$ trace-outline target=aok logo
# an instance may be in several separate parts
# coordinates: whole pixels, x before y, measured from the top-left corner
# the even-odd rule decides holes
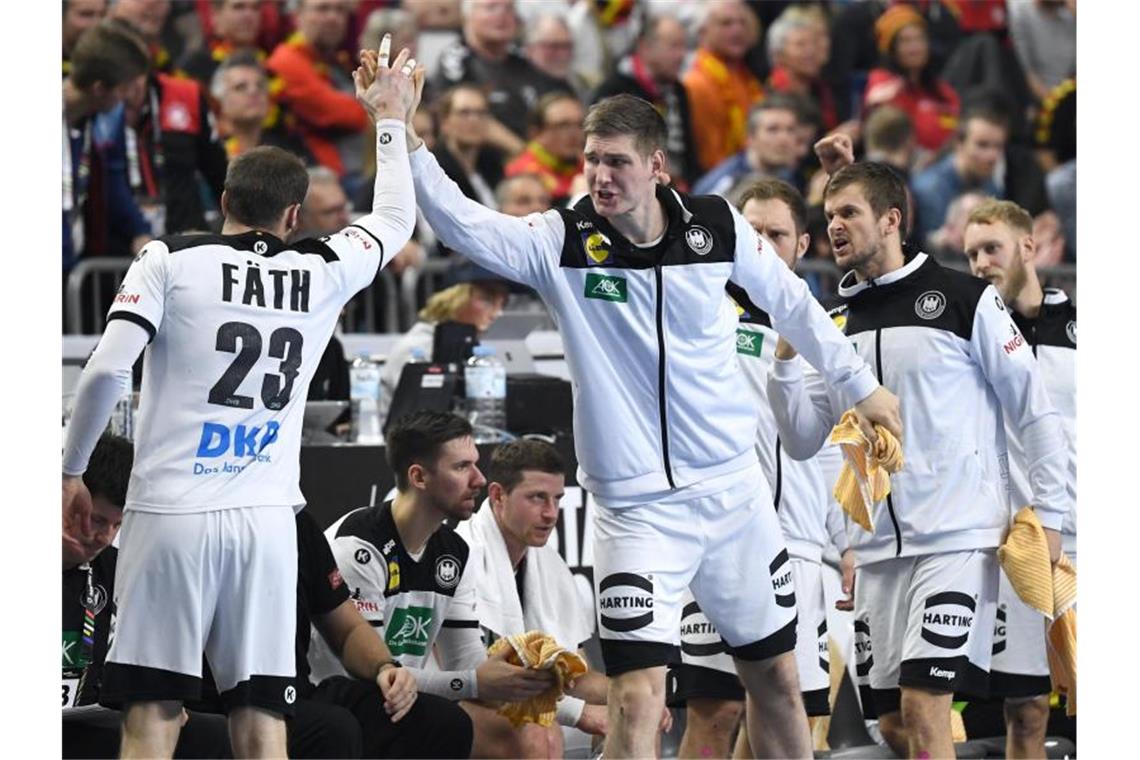
[[[261,452],[270,444],[277,440],[280,424],[275,421],[269,421],[266,425],[263,433],[261,427],[238,425],[231,430],[228,426],[210,422],[204,423],[196,456],[202,458],[209,458],[223,456],[229,451],[232,443],[234,456],[256,456],[260,462],[263,456]]]
[[[424,655],[427,649],[433,612],[431,608],[413,606],[395,610],[386,631],[385,638],[392,654],[397,655],[403,654]]]
[[[760,357],[763,343],[763,334],[747,330],[739,327],[736,332],[736,349],[737,353],[756,357]]]
[[[625,278],[593,273],[586,275],[584,297],[623,303],[628,302],[628,292]]]

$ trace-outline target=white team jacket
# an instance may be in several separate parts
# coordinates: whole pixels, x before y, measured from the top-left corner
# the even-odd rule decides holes
[[[562,334],[574,397],[574,423],[579,483],[599,497],[619,500],[665,492],[744,469],[755,461],[753,445],[756,409],[735,360],[736,314],[723,292],[729,278],[746,290],[850,405],[868,396],[877,386],[869,367],[853,351],[799,278],[794,275],[733,208],[719,197],[691,197],[660,187],[657,196],[668,214],[668,227],[662,240],[651,247],[635,247],[594,211],[588,196],[570,210],[560,209],[519,218],[497,213],[465,197],[424,147],[410,154],[418,204],[441,241],[496,273],[532,287],[545,301]]]
[[[859,565],[894,557],[999,546],[1008,522],[1009,484],[1003,416],[1018,430],[1028,455],[1034,505],[1044,527],[1059,529],[1072,501],[1064,485],[1067,450],[1059,416],[1050,402],[1033,353],[1005,308],[995,288],[982,280],[944,268],[920,252],[901,268],[872,281],[857,283],[852,272],[840,282],[839,294],[847,299],[845,331],[861,356],[873,365],[881,382],[900,397],[904,428],[904,469],[892,477],[892,494],[873,510],[874,531],[870,533],[853,524],[848,527]],[[777,362],[768,388],[783,441],[792,457],[813,455],[847,405],[819,382],[806,383],[796,362]]]

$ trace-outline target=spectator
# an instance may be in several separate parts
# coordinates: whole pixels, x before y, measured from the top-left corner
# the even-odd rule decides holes
[[[1050,267],[1059,265],[1063,262],[1066,245],[1065,234],[1058,217],[1053,211],[1047,211],[1034,218],[1032,233],[1035,253],[1033,261],[1036,267]]]
[[[592,97],[592,102],[621,93],[631,94],[651,102],[663,115],[667,129],[666,145],[667,169],[675,183],[682,189],[687,189],[700,175],[688,97],[679,77],[687,50],[685,28],[674,16],[662,13],[645,19],[634,52],[618,62],[615,72],[600,85]]]
[[[964,236],[970,213],[988,199],[985,195],[975,192],[966,192],[954,199],[947,210],[946,217],[941,227],[930,234],[926,239],[924,250],[942,261],[951,262],[959,260],[964,249]]]
[[[476,606],[477,554],[444,520],[467,520],[475,510],[475,497],[487,483],[476,465],[479,456],[469,422],[448,412],[421,411],[402,417],[388,429],[385,453],[396,479],[396,496],[377,506],[351,510],[324,532],[358,609],[397,659],[414,674],[420,692],[459,701],[474,725],[473,757],[522,757],[527,731],[516,731],[485,702],[491,701],[521,701],[545,692],[554,682],[553,672],[532,670],[508,664],[504,655],[488,658],[480,636]],[[318,640],[310,657],[314,673],[343,671],[327,646]],[[438,656],[438,669],[424,666]]]
[[[258,55],[253,50],[239,50],[226,58],[215,68],[211,83],[211,94],[218,106],[218,130],[228,158],[232,159],[251,148],[263,145],[275,145],[296,154],[308,165],[316,163],[302,140],[286,126],[281,109],[272,106],[270,101],[268,75]]]
[[[130,240],[129,254],[150,240],[151,228],[133,200],[126,170],[126,163],[111,156],[124,130],[123,101],[145,91],[149,59],[140,39],[123,29],[104,22],[81,34],[73,50],[70,73],[63,83],[63,115],[69,148],[63,155],[62,188],[62,270],[66,276],[80,255],[101,255],[110,252],[109,235]]]
[[[488,473],[487,499],[471,519],[459,524],[457,531],[482,559],[476,595],[481,625],[488,644],[505,637],[537,629],[553,637],[560,645],[585,657],[583,648],[594,633],[593,611],[582,604],[572,574],[550,538],[555,535],[561,500],[565,490],[565,463],[553,445],[538,440],[517,440],[495,449]],[[604,736],[607,727],[606,704],[608,684],[605,675],[592,670],[581,677],[557,704],[557,724]],[[552,757],[562,757],[562,732],[552,725],[548,741]]]
[[[318,163],[334,171],[345,185],[350,196],[362,181],[364,143],[362,137],[368,122],[364,109],[355,99],[349,68],[352,62],[337,54],[347,32],[348,12],[342,0],[300,0],[295,16],[297,31],[274,49],[267,62],[268,69],[281,80],[281,88],[277,95],[278,100],[295,118],[299,132]]]
[[[1028,85],[1036,100],[1044,102],[1052,89],[1076,74],[1076,35],[1075,0],[1023,0],[1008,3],[1009,21],[1009,33],[1025,74]]]
[[[257,44],[261,29],[261,12],[259,0],[211,0],[212,37],[202,46],[187,53],[180,62],[179,69],[206,87],[212,87],[214,75],[219,66],[236,51],[253,51],[258,62],[264,62],[266,51],[259,49]]]
[[[1067,261],[1076,261],[1076,110],[1077,100],[1075,80],[1070,79],[1057,86],[1044,102],[1038,122],[1037,138],[1038,146],[1049,151],[1050,167],[1046,179],[1049,202],[1059,217],[1067,244],[1065,255]]]
[[[840,124],[831,90],[821,76],[830,47],[830,37],[826,23],[818,13],[798,6],[788,6],[767,30],[767,50],[772,69],[767,83],[770,91],[798,94],[810,98],[819,109],[824,130],[829,132]]]
[[[864,160],[888,164],[908,177],[914,160],[915,137],[914,125],[907,113],[901,109],[890,105],[877,107],[866,119],[863,128],[864,147],[865,151]]]
[[[171,9],[171,0],[117,0],[110,8],[110,17],[130,24],[142,38],[147,46],[154,70],[165,73],[171,71],[173,63],[170,53],[162,43],[161,36]]]
[[[779,178],[799,187],[803,186],[802,179],[796,174],[797,114],[795,104],[787,95],[773,94],[751,108],[749,115],[749,138],[744,150],[728,158],[698,180],[693,189],[695,195],[715,194],[726,196],[741,177],[753,174]]]
[[[691,66],[683,78],[691,110],[693,133],[697,142],[697,151],[700,170],[706,172],[744,147],[747,140],[747,115],[752,105],[764,96],[760,81],[744,65],[744,55],[755,42],[751,33],[755,20],[750,21],[750,11],[738,0],[714,0],[705,6],[705,15],[700,27],[699,45]]]
[[[121,713],[98,706],[103,666],[109,645],[109,636],[115,612],[114,578],[118,550],[112,545],[121,526],[128,482],[133,460],[133,448],[130,440],[105,434],[94,449],[83,480],[91,495],[93,534],[79,553],[64,542],[62,584],[62,695],[63,699],[62,758],[111,758],[119,756]],[[194,712],[186,714],[187,721],[180,734],[174,757],[232,757],[225,720],[219,716]]]
[[[482,89],[472,84],[460,84],[443,93],[438,102],[440,143],[437,147],[440,163],[444,170],[459,186],[465,195],[490,207],[495,207],[494,189],[504,175],[503,155],[488,142],[488,134],[491,117],[486,95]]]
[[[888,103],[906,112],[914,126],[915,140],[918,146],[929,153],[937,152],[955,132],[960,108],[959,97],[952,87],[938,77],[936,66],[931,59],[926,20],[908,4],[892,6],[875,23],[875,38],[883,63],[870,72],[864,95],[864,108],[869,111]]]
[[[495,195],[498,208],[502,213],[521,217],[533,213],[541,213],[552,208],[551,196],[541,178],[532,174],[517,174],[500,182],[495,191]]]
[[[147,215],[155,236],[209,228],[205,211],[216,212],[223,187],[227,164],[226,152],[219,137],[204,90],[197,82],[152,70],[145,91],[126,101],[127,126],[134,132],[124,147],[133,191],[141,209]],[[120,19],[116,22],[134,30],[133,25]]]
[[[580,101],[573,94],[556,92],[542,96],[530,115],[530,141],[524,151],[505,167],[507,177],[522,173],[536,174],[544,181],[555,205],[562,205],[570,198],[572,182],[582,173],[584,164],[581,152],[585,142],[583,127],[584,110]]]
[[[573,91],[569,83],[549,76],[512,49],[518,32],[519,21],[513,0],[464,0],[461,6],[463,17],[462,38],[440,54],[437,84],[445,88],[463,82],[471,82],[483,86],[486,90],[493,120],[489,126],[489,140],[508,156],[520,152],[525,146],[523,138],[526,133],[526,117],[541,96],[556,90]]]
[[[81,34],[99,23],[105,15],[107,10],[107,0],[64,0],[63,7],[62,34],[62,74],[65,79],[70,71],[70,62],[71,54]]]
[[[572,92],[580,98],[585,98],[588,88],[585,82],[572,68],[575,43],[571,29],[566,19],[556,15],[545,15],[537,18],[526,27],[525,56],[538,69],[552,78],[566,82],[570,85]]]

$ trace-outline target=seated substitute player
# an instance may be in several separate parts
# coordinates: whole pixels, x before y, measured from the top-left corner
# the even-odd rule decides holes
[[[1061,524],[1062,548],[1072,561],[1076,561],[1076,309],[1063,290],[1041,287],[1034,262],[1033,220],[1027,211],[1012,202],[991,199],[976,207],[968,217],[963,246],[973,274],[990,282],[999,292],[1022,336],[1037,358],[1037,364],[1050,399],[1060,415],[1068,451],[1065,483],[1072,507]],[[1042,616],[1022,602],[1002,572],[990,680],[990,696],[1003,698],[1007,732],[1006,757],[1044,757],[1051,687]],[[1032,502],[1027,451],[1016,428],[1007,424],[1005,428],[1009,450],[1010,480],[1013,512]]]
[[[723,292],[730,277],[771,314],[781,330],[806,347],[806,357],[863,417],[901,432],[896,398],[877,382],[808,291],[722,198],[687,196],[659,185],[666,128],[654,106],[634,96],[618,95],[593,105],[586,117],[585,174],[590,194],[573,207],[514,219],[466,199],[409,127],[408,143],[421,210],[441,241],[488,269],[536,290],[554,316],[562,333],[575,392],[575,441],[580,483],[597,497],[595,578],[603,655],[610,680],[609,727],[604,752],[610,757],[651,755],[664,701],[664,667],[677,645],[682,592],[689,585],[730,646],[747,690],[777,707],[763,719],[774,727],[756,752],[805,757],[812,751],[807,720],[796,699],[772,699],[767,693],[789,682],[781,671],[794,668],[794,662],[776,657],[793,648],[794,611],[776,605],[768,567],[784,549],[775,515],[753,449],[755,411],[735,367],[735,315]],[[760,716],[749,710],[748,719],[759,736]]]
[[[120,717],[117,712],[96,706],[114,611],[114,578],[117,550],[112,544],[120,528],[133,456],[131,441],[110,434],[100,437],[83,478],[92,500],[92,524],[95,532],[78,547],[65,542],[63,549],[63,580],[62,697],[63,703],[62,754],[64,758],[117,758],[120,739]],[[224,717],[195,712],[189,713],[173,757],[232,757]]]
[[[473,757],[516,757],[528,754],[526,742],[532,731],[515,732],[507,720],[485,706],[468,700],[520,701],[540,694],[552,685],[552,673],[509,665],[503,656],[487,658],[475,609],[479,562],[464,539],[442,521],[448,519],[467,520],[473,513],[477,494],[487,484],[476,464],[478,457],[469,422],[450,413],[420,411],[397,420],[388,430],[386,454],[396,480],[397,496],[381,505],[352,510],[324,532],[354,603],[397,660],[415,676],[420,691],[460,702],[474,723]],[[316,678],[344,673],[325,644],[317,640],[310,659]],[[434,647],[441,669],[427,667]]]
[[[565,485],[565,463],[555,447],[540,440],[519,440],[502,445],[494,450],[488,474],[487,499],[470,520],[460,523],[456,530],[481,558],[476,596],[480,622],[489,644],[499,638],[538,629],[550,635],[563,646],[585,656],[582,648],[594,632],[593,615],[578,604],[578,593],[569,568],[557,549],[557,537],[552,545],[547,541],[554,535]],[[591,670],[577,680],[573,688],[557,703],[557,723],[604,737],[607,723],[605,702],[608,685],[604,674]],[[548,730],[551,756],[562,757],[563,734],[555,725]]]
[[[890,495],[873,509],[871,533],[851,523],[849,530],[856,559],[855,613],[874,654],[869,674],[871,694],[883,734],[898,755],[943,757],[954,754],[949,716],[953,692],[986,695],[997,600],[999,570],[995,553],[1009,520],[1003,418],[1017,432],[1027,452],[1033,505],[1045,528],[1054,562],[1060,553],[1060,526],[1070,507],[1064,481],[1068,455],[1059,416],[1051,405],[1035,359],[993,285],[945,268],[923,253],[903,254],[900,232],[906,228],[904,183],[886,165],[863,162],[847,165],[831,176],[824,195],[828,232],[839,265],[850,270],[839,283],[839,295],[846,299],[845,332],[861,355],[874,365],[881,381],[896,389],[907,411],[902,442],[905,467],[892,478]],[[815,377],[805,381],[797,362],[777,360],[768,386],[784,447],[792,457],[807,458],[817,451],[846,407],[844,401]]]
[[[322,239],[283,243],[297,222],[308,179],[302,162],[278,148],[255,148],[229,165],[222,202],[225,217],[221,235],[170,236],[145,245],[128,272],[108,316],[108,326],[79,381],[63,459],[63,510],[72,528],[64,537],[77,544],[89,532],[90,499],[80,479],[95,443],[131,376],[131,366],[148,342],[137,430],[137,455],[128,490],[116,582],[118,617],[99,700],[107,707],[125,706],[121,756],[170,756],[178,737],[183,701],[199,696],[204,651],[228,713],[235,753],[241,756],[285,755],[285,717],[295,699],[293,642],[296,547],[293,511],[305,502],[298,483],[300,433],[307,387],[342,306],[408,241],[416,218],[401,120],[412,100],[414,63],[403,50],[389,68],[386,42],[366,86],[358,75],[357,96],[377,121],[377,181],[373,211],[339,233]]]
[[[767,393],[767,377],[774,360],[778,337],[767,314],[753,303],[741,289],[730,283],[727,290],[741,321],[737,330],[737,359],[758,411],[755,448],[772,497],[788,552],[777,557],[774,575],[778,603],[796,610],[797,623],[794,655],[799,684],[787,684],[787,691],[800,690],[809,720],[829,714],[829,658],[826,607],[821,566],[823,550],[832,542],[840,553],[849,552],[842,513],[828,495],[829,488],[816,458],[794,461],[782,448]],[[672,668],[675,686],[669,704],[686,707],[686,729],[678,752],[682,757],[726,756],[732,752],[732,734],[744,707],[745,694],[724,643],[691,594],[687,594],[681,622],[681,664]],[[809,246],[805,201],[792,185],[777,179],[761,179],[750,186],[737,198],[741,213],[758,234],[770,241],[777,255],[792,271]],[[767,713],[769,706],[759,705],[761,712]]]

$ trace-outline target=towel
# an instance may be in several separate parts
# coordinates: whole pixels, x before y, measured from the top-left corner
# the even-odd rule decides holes
[[[488,648],[488,655],[496,655],[507,650],[507,662],[527,668],[553,670],[557,677],[555,684],[545,692],[526,701],[503,703],[497,710],[516,728],[529,721],[547,727],[552,726],[555,720],[557,701],[576,679],[588,671],[588,665],[577,653],[561,647],[553,638],[538,630],[499,639]]]
[[[873,523],[870,516],[870,507],[885,498],[890,492],[890,475],[899,471],[904,465],[901,445],[892,433],[879,424],[873,425],[878,438],[873,445],[867,440],[858,424],[854,410],[847,410],[830,434],[830,443],[839,445],[845,460],[833,492],[836,500],[850,518],[868,532],[873,532]]]
[[[998,558],[1015,591],[1025,603],[1046,617],[1046,636],[1050,673],[1054,690],[1066,695],[1067,714],[1076,715],[1076,571],[1068,557],[1063,553],[1056,565],[1052,565],[1044,531],[1033,509],[1027,506],[1019,510],[1005,542],[998,550]]]

